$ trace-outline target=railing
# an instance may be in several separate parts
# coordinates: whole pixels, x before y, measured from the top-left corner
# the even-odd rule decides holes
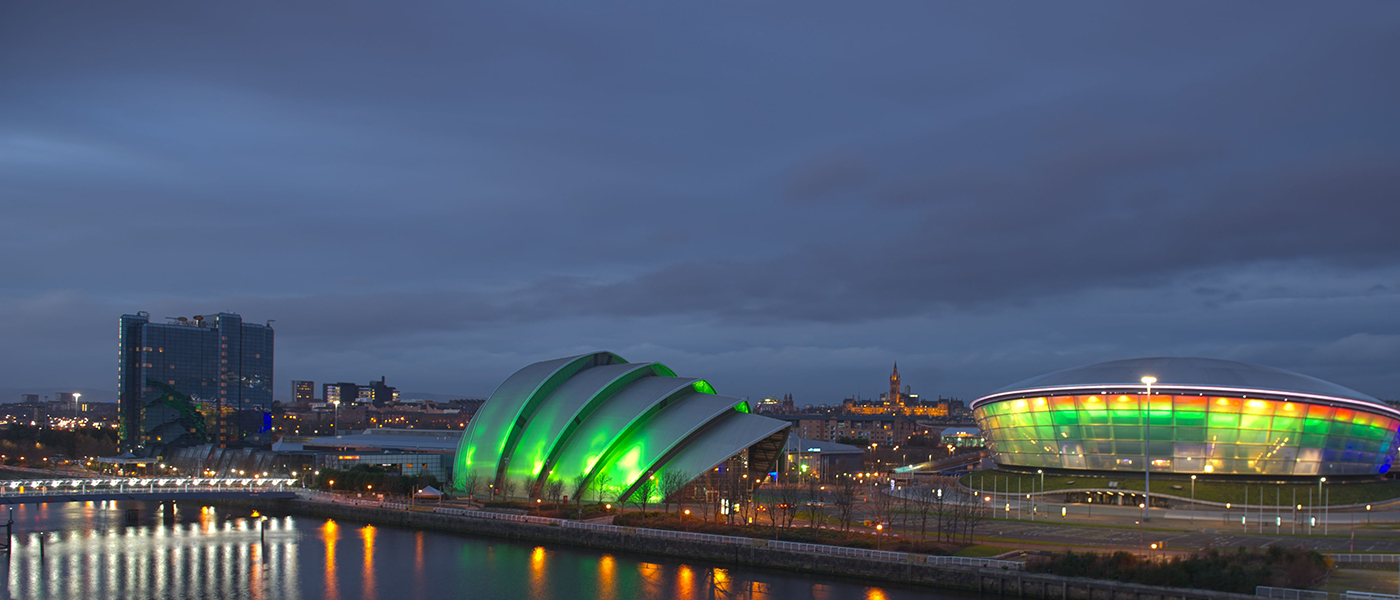
[[[1347,591],[1342,594],[1342,600],[1400,600],[1400,596],[1394,595],[1354,591]]]
[[[1351,563],[1389,563],[1400,562],[1400,554],[1325,554],[1324,556],[1331,559],[1335,562],[1340,563],[1344,562]]]
[[[1329,594],[1324,591],[1318,591],[1287,588],[1282,588],[1266,586],[1256,586],[1256,596],[1280,600],[1327,600]]]
[[[773,549],[814,554],[859,558],[892,562],[929,564],[940,566],[960,566],[1022,570],[1023,563],[995,559],[928,555],[900,552],[884,551],[743,537],[622,526],[488,511],[441,507],[434,507],[433,513],[460,517],[534,524],[607,533],[644,536],[649,538],[679,540],[742,546],[765,546]],[[314,490],[299,490],[299,494],[306,498],[360,506],[377,507],[405,510],[409,508],[408,504],[351,498]]]
[[[113,493],[199,492],[222,492],[281,490],[297,481],[289,478],[92,478],[78,479],[13,480],[0,483],[0,497],[67,495],[107,495]]]

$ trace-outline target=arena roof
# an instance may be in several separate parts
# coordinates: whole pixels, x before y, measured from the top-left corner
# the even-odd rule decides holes
[[[1286,370],[1232,361],[1200,358],[1154,357],[1112,361],[1058,371],[1030,378],[999,389],[975,401],[973,405],[1001,396],[1062,389],[1142,387],[1141,378],[1146,375],[1156,376],[1158,389],[1178,388],[1193,389],[1200,388],[1295,394],[1381,404],[1376,398],[1337,384]]]

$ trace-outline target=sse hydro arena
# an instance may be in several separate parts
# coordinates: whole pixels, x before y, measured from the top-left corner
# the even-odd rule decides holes
[[[1141,473],[1150,460],[1152,472],[1244,476],[1356,476],[1388,473],[1395,458],[1400,427],[1400,412],[1374,398],[1339,385],[1289,371],[1229,361],[1193,358],[1147,358],[1113,361],[1041,375],[1001,389],[970,404],[996,463],[1002,467]],[[1149,401],[1144,377],[1155,378]]]

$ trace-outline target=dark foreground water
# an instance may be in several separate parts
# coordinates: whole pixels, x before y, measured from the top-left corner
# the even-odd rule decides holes
[[[899,599],[958,596],[838,580],[820,580],[797,574],[739,569],[681,561],[558,547],[546,547],[305,517],[278,516],[267,519],[264,542],[258,520],[248,513],[183,503],[171,511],[151,503],[108,503],[25,505],[14,508],[14,549],[7,565],[0,559],[9,598],[69,598],[86,600],[140,598],[407,600],[411,598],[461,598],[555,600],[590,598],[613,600],[648,599]],[[40,556],[39,532],[44,532],[44,557]],[[139,509],[135,521],[128,521],[130,508]]]

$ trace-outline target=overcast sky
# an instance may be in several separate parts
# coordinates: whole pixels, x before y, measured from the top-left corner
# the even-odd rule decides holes
[[[233,311],[254,322],[276,319],[276,394],[288,396],[290,379],[367,381],[382,375],[404,391],[484,397],[515,369],[537,360],[601,349],[711,380],[721,393],[755,397],[793,393],[800,405],[878,394],[894,360],[916,393],[968,398],[1045,371],[1134,356],[1203,356],[1259,363],[1317,375],[1377,396],[1400,399],[1400,3],[744,3],[182,2],[0,2],[0,387],[86,387],[116,392],[117,317],[143,309],[158,317]]]

